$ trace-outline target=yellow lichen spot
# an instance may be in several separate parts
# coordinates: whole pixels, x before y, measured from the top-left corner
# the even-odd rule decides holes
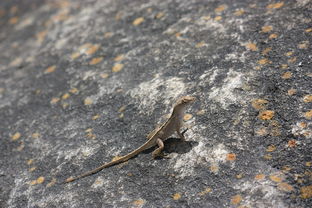
[[[106,77],[107,79],[109,75],[107,73],[104,73],[100,74],[101,78],[105,79]]]
[[[253,108],[257,110],[265,109],[266,105],[267,104],[270,102],[264,99],[256,99],[251,102],[253,103],[251,103]]]
[[[37,42],[39,43],[43,42],[43,41],[48,33],[48,31],[46,30],[39,32],[36,34]]]
[[[115,64],[112,68],[112,72],[117,72],[121,71],[124,65],[119,63]]]
[[[70,57],[71,57],[72,60],[74,60],[80,56],[82,54],[78,52],[73,52],[75,53],[72,53]]]
[[[293,55],[293,51],[288,51],[290,52],[285,53],[285,56],[289,56]]]
[[[292,88],[288,90],[287,93],[287,94],[291,96],[292,95],[296,94],[297,90]]]
[[[51,73],[55,71],[56,67],[55,65],[49,67],[43,72],[46,74]]]
[[[213,19],[216,21],[218,21],[222,20],[222,16],[217,16]]]
[[[92,133],[88,133],[86,136],[90,139],[96,139],[96,135]]]
[[[180,193],[176,193],[172,196],[174,200],[179,200],[181,198],[181,194]]]
[[[276,9],[281,8],[284,4],[284,2],[280,2],[276,3],[270,4],[267,6],[267,9]]]
[[[122,54],[119,55],[114,58],[114,61],[117,61],[115,62],[120,61],[124,59],[124,55]]]
[[[89,128],[84,131],[87,133],[89,133],[93,131],[93,129],[91,128]]]
[[[264,155],[263,158],[267,160],[271,160],[272,159],[272,155],[268,154]]]
[[[193,117],[192,114],[185,114],[183,118],[184,121],[188,121],[189,120]]]
[[[135,26],[140,25],[144,20],[144,18],[142,17],[138,17],[140,18],[136,18],[133,22],[132,24]]]
[[[158,19],[162,18],[165,14],[162,12],[160,12],[156,14],[156,18]]]
[[[278,183],[282,182],[282,178],[276,175],[271,175],[269,176],[270,180],[272,180],[274,182]]]
[[[124,112],[126,108],[126,105],[123,106],[118,109],[118,111],[119,113]]]
[[[307,111],[304,115],[306,117],[304,118],[311,119],[312,117],[312,110]]]
[[[57,98],[55,97],[51,99],[50,103],[52,104],[56,104],[60,99],[61,98]]]
[[[274,145],[269,145],[267,149],[265,150],[268,152],[272,152],[276,150],[276,146]]]
[[[299,43],[298,46],[299,49],[307,49],[309,45],[309,41],[303,41]]]
[[[31,167],[30,169],[29,167],[29,172],[32,172],[36,170],[36,167]]]
[[[15,67],[21,65],[23,61],[24,60],[20,57],[15,58],[12,62],[10,62],[9,66]]]
[[[77,94],[78,93],[78,89],[77,88],[73,88],[68,91],[73,94]]]
[[[214,12],[219,13],[223,11],[227,8],[227,5],[223,4],[224,5],[221,5],[214,10],[216,11]]]
[[[256,66],[255,68],[256,70],[260,70],[262,68],[260,66]]]
[[[37,184],[37,180],[33,180],[28,184],[32,185],[36,185]]]
[[[312,185],[308,185],[310,186],[305,186],[300,188],[301,196],[301,198],[306,199],[311,198],[312,196]]]
[[[212,190],[212,189],[208,187],[209,188],[207,188],[204,190],[198,193],[199,196],[203,196],[211,192]]]
[[[196,115],[203,115],[207,112],[204,110],[200,110],[196,112]]]
[[[84,105],[91,105],[93,102],[94,101],[90,98],[86,98],[84,101]]]
[[[26,163],[28,164],[26,165],[31,165],[34,161],[34,159],[30,159],[29,160],[28,159]]]
[[[289,172],[292,168],[290,166],[286,165],[282,167],[282,172],[285,173]]]
[[[120,119],[124,117],[124,113],[121,113],[119,116]]]
[[[263,26],[261,29],[261,30],[263,33],[267,33],[271,31],[273,28],[272,26],[268,25],[267,26]]]
[[[62,99],[65,100],[69,98],[70,96],[70,94],[68,93],[66,93],[62,95]]]
[[[38,139],[40,136],[41,135],[37,132],[36,132],[32,134],[32,138],[34,139]]]
[[[294,189],[290,184],[286,183],[279,183],[278,185],[278,189],[282,191],[289,192],[293,191]]]
[[[17,132],[11,136],[11,139],[14,141],[18,140],[21,136],[22,135],[18,132]]]
[[[267,47],[269,48],[265,48],[262,52],[262,55],[266,55],[273,49],[271,47]]]
[[[306,32],[312,32],[312,28],[309,28],[304,31]]]
[[[86,50],[85,54],[90,55],[94,54],[100,47],[100,45],[92,45],[91,47]]]
[[[139,199],[132,202],[132,204],[136,206],[142,206],[144,204],[144,200],[143,199]]]
[[[274,34],[270,34],[269,37],[269,39],[274,39],[278,37],[278,35],[273,33]]]
[[[240,16],[244,14],[246,12],[242,9],[240,9],[234,12],[235,17],[236,16]]]
[[[219,167],[217,165],[214,165],[210,166],[210,171],[214,173],[217,173],[219,171]]]
[[[95,65],[99,63],[103,60],[103,57],[95,57],[97,58],[93,58],[89,63],[91,65]]]
[[[296,140],[289,140],[287,146],[292,148],[293,146],[294,148],[297,144]]]
[[[263,174],[258,174],[255,176],[255,180],[263,180],[265,177],[265,175]]]
[[[312,95],[311,94],[309,95],[304,96],[303,101],[306,103],[312,102]]]
[[[268,59],[264,58],[259,60],[258,59],[258,64],[263,65],[270,63],[270,61]]]
[[[294,58],[291,58],[287,60],[289,62],[287,63],[292,63],[296,62],[297,58],[296,57],[292,57]]]
[[[260,118],[262,120],[269,120],[273,118],[275,112],[271,110],[267,110],[259,112],[258,118]]]
[[[202,41],[198,43],[195,45],[195,48],[200,48],[204,46],[205,44],[206,43]]]
[[[97,114],[93,116],[92,115],[92,120],[96,120],[97,119],[101,117],[99,116],[101,115]]]
[[[264,136],[268,134],[267,129],[268,128],[262,127],[264,128],[260,128],[256,130],[256,134],[259,136]]]
[[[49,182],[46,186],[46,187],[50,187],[54,185],[54,183],[55,185],[57,180],[54,178],[50,181],[52,182]]]
[[[226,160],[231,161],[237,160],[236,159],[236,154],[234,153],[228,153],[226,156]]]
[[[42,177],[38,177],[36,181],[38,185],[39,184],[42,184],[44,182],[45,178],[41,176]]]
[[[283,69],[287,69],[288,67],[288,65],[286,64],[282,64],[281,67]]]
[[[175,33],[175,37],[177,38],[181,37],[182,34],[180,32],[176,32],[178,33]]]
[[[235,205],[239,204],[242,200],[242,196],[240,195],[236,195],[231,198],[231,203]]]
[[[258,49],[255,43],[247,43],[245,46],[246,48],[253,51],[257,51]]]
[[[243,178],[243,174],[238,174],[237,173],[236,178],[239,179]]]
[[[62,108],[65,109],[69,106],[69,104],[65,102],[65,103],[62,104]]]
[[[212,18],[209,16],[203,16],[200,18],[206,21],[210,20]]]
[[[309,161],[304,164],[308,167],[311,167],[312,163],[312,161]]]
[[[104,38],[108,38],[112,37],[113,33],[111,32],[107,32],[105,33],[104,34]]]
[[[284,74],[283,73],[281,77],[283,78],[281,79],[290,79],[292,76],[292,72],[288,72],[290,71],[286,72]]]
[[[17,17],[13,17],[9,19],[9,24],[16,24],[19,20],[19,18]]]

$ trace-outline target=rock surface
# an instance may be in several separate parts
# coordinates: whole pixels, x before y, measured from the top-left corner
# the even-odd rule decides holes
[[[34,0],[14,1],[2,0],[0,4],[0,159],[0,207],[18,208],[23,207],[163,207],[294,207],[298,208],[312,207],[312,88],[311,51],[312,35],[312,2],[308,0],[286,1],[241,1],[153,0],[62,1]],[[106,169],[94,175],[69,184],[61,184],[67,177],[84,172],[136,148],[145,142],[145,135],[150,131],[170,113],[172,104],[180,95],[192,94],[199,99],[188,111],[186,125],[192,126],[186,134],[187,141],[183,142],[174,136],[165,143],[170,159],[151,160],[150,150],[123,164]]]

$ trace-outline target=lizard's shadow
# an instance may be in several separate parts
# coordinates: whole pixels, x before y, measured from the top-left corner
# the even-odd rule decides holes
[[[163,152],[169,154],[169,153],[173,153],[184,154],[190,151],[191,151],[192,148],[198,145],[198,142],[194,141],[184,141],[179,138],[168,138],[164,143],[164,148]],[[145,153],[150,153],[154,151],[157,147],[152,147],[154,148],[150,148],[142,152]]]

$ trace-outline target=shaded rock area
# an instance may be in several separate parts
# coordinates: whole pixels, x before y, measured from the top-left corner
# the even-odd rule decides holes
[[[50,0],[1,0],[0,6],[0,207],[20,208],[87,207],[238,207],[242,208],[269,207],[288,207],[297,208],[312,207],[312,49],[312,0],[271,1],[153,0],[87,0],[58,1]],[[135,149],[145,142],[147,133],[164,120],[176,99],[183,95],[193,95],[198,99],[188,110],[185,118],[188,129],[184,143],[175,134],[165,144],[165,151],[171,158],[153,160],[149,150],[128,161],[72,183],[61,184],[66,178],[80,174]]]

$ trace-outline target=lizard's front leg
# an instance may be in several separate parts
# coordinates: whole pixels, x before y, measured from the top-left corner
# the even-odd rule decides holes
[[[162,140],[159,138],[157,138],[156,142],[158,146],[158,148],[152,152],[152,155],[154,159],[159,156],[161,156],[161,153],[164,148],[164,144]]]
[[[177,126],[176,131],[178,135],[181,139],[181,140],[185,141],[185,138],[184,133],[189,129],[184,130],[186,131],[181,132],[181,128],[179,126],[178,128]]]

